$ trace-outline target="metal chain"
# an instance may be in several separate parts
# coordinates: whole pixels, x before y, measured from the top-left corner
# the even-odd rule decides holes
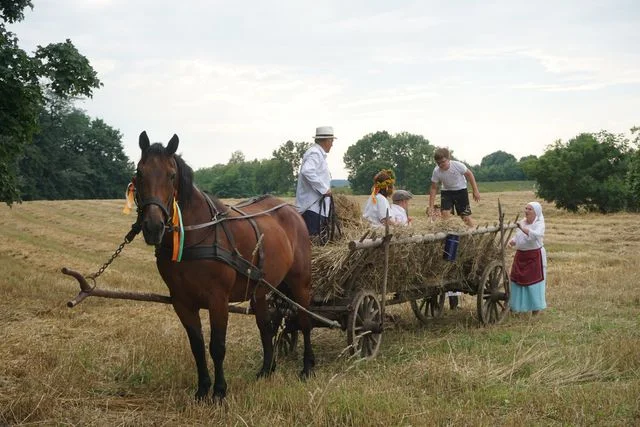
[[[89,279],[93,280],[95,284],[95,279],[98,278],[119,255],[123,249],[125,245],[130,242],[125,239],[119,246],[111,256],[109,260],[102,265],[98,271],[86,277]]]
[[[126,244],[131,243],[135,237],[141,230],[140,222],[138,217],[138,220],[131,226],[131,230],[128,232],[123,241],[111,256],[109,260],[102,265],[98,271],[85,277],[93,281],[93,287],[92,289],[96,287],[96,280],[109,266],[120,254]]]

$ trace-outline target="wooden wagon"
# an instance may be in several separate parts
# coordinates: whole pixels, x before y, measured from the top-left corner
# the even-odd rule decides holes
[[[326,275],[326,268],[314,275],[314,296],[310,310],[315,314],[338,323],[342,330],[346,331],[348,345],[351,352],[365,358],[375,358],[380,346],[385,319],[385,307],[408,302],[417,318],[425,324],[442,315],[446,292],[455,291],[476,296],[478,320],[483,324],[492,324],[501,322],[509,310],[509,281],[504,259],[504,248],[516,224],[504,224],[502,214],[499,223],[491,226],[485,226],[454,233],[440,232],[429,234],[394,236],[387,227],[383,236],[370,238],[365,235],[361,239],[348,242],[348,252],[330,276],[337,278],[331,290],[318,289],[322,283],[322,275]],[[389,268],[389,260],[397,248],[424,253],[422,263],[443,267],[431,275],[417,274],[403,288],[393,287],[393,273],[405,275],[406,271]],[[285,326],[278,340],[280,350],[286,353],[296,345],[297,333]],[[365,272],[374,267],[378,267],[377,281]],[[457,246],[457,256],[447,252],[452,240]],[[316,326],[328,326],[327,322],[317,321]],[[474,250],[474,254],[465,254],[469,250]]]

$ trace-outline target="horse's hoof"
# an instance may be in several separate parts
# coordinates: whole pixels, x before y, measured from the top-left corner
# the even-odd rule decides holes
[[[205,400],[208,396],[208,390],[205,390],[203,391],[199,389],[195,394],[195,400],[199,402],[201,402]]]
[[[198,386],[198,388],[195,394],[195,399],[198,401],[202,401],[206,399],[208,395],[211,385],[211,384],[204,383],[204,384]]]
[[[300,380],[305,381],[310,378],[313,377],[315,377],[315,373],[313,370],[309,369],[304,369],[299,373]]]
[[[263,378],[267,378],[271,375],[272,371],[271,370],[265,371],[266,370],[261,370],[257,373],[256,378],[259,379]]]
[[[217,406],[226,408],[227,406],[227,402],[225,398],[225,396],[219,395],[214,395],[213,398],[213,404]]]

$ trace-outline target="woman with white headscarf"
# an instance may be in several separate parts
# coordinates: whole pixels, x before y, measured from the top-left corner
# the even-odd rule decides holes
[[[533,315],[546,308],[545,292],[546,288],[546,269],[547,265],[546,252],[543,243],[545,228],[545,223],[541,205],[537,202],[531,202],[526,205],[524,210],[525,218],[517,224],[518,228],[515,237],[510,240],[509,246],[515,246],[516,251],[510,275],[511,284],[510,301],[510,309],[515,312],[526,312],[531,311]]]

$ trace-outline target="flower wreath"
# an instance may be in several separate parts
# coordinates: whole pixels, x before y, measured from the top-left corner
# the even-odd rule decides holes
[[[377,203],[376,196],[381,190],[392,189],[387,196],[391,195],[393,191],[393,187],[395,183],[395,176],[394,172],[390,169],[383,169],[374,176],[374,184],[372,188],[372,194],[371,192],[372,201],[375,205]],[[380,181],[381,177],[386,177],[386,179]]]

